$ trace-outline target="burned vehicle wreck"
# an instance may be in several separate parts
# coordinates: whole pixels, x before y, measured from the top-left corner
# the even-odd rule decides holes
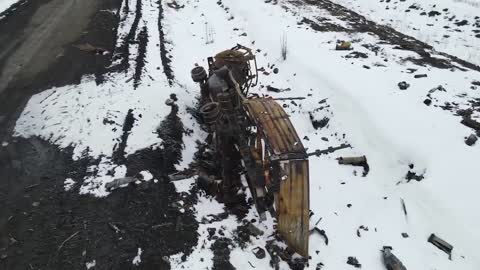
[[[222,179],[219,189],[226,202],[235,194],[241,185],[240,178],[234,156],[240,156],[243,172],[261,220],[265,219],[266,211],[270,212],[278,221],[278,231],[290,247],[304,257],[308,257],[309,215],[309,169],[308,156],[296,131],[282,107],[272,98],[249,94],[249,89],[257,84],[258,78],[256,59],[250,48],[239,45],[208,58],[208,72],[201,66],[194,67],[191,72],[192,79],[200,85],[201,97],[200,114],[210,136],[209,143],[221,168]]]

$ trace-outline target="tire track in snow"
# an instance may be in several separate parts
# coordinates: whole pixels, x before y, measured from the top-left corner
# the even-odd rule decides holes
[[[159,0],[158,3],[159,12],[158,25],[159,34],[160,48],[160,55],[162,63],[164,73],[168,81],[170,86],[172,86],[175,78],[174,77],[173,71],[170,65],[171,61],[169,57],[168,52],[165,45],[167,42],[165,38],[165,34],[163,30],[163,26],[162,21],[164,17],[164,12],[162,2],[163,4],[162,0]]]
[[[118,65],[119,70],[124,70],[126,73],[130,65],[129,61],[130,51],[130,45],[136,43],[135,40],[136,34],[140,20],[142,16],[142,0],[137,0],[136,2],[135,17],[133,22],[128,33],[124,38],[120,47],[120,56],[121,60],[119,66]],[[125,0],[124,12],[129,9],[128,0]]]

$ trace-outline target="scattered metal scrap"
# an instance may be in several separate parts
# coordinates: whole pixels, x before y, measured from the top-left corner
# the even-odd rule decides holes
[[[401,202],[403,211],[405,216],[407,217],[407,211],[405,203],[403,199],[404,198],[401,198]]]
[[[315,227],[311,230],[310,231],[310,235],[313,235],[311,234],[317,233],[321,235],[324,239],[325,240],[325,244],[328,245],[329,241],[328,236],[327,236],[325,231],[321,229],[317,228],[319,227]]]
[[[449,255],[449,259],[451,260],[452,253],[453,247],[452,245],[432,233],[428,239],[428,242],[432,243],[434,245],[441,250],[445,252]]]
[[[258,259],[262,259],[266,257],[266,253],[264,249],[260,247],[257,247],[252,250],[252,251],[254,254]]]
[[[337,43],[335,49],[338,50],[353,50],[351,42],[347,41],[343,41],[343,40],[341,41],[337,41]]]
[[[366,156],[361,156],[357,157],[341,157],[337,158],[339,164],[346,165],[359,166],[363,167],[364,171],[363,174],[364,178],[368,173],[369,171],[369,167]]]
[[[290,88],[286,88],[282,89],[278,88],[268,85],[266,88],[268,92],[269,91],[278,93],[282,92],[291,91],[291,89]]]
[[[402,90],[407,90],[410,86],[411,85],[404,81],[401,82],[399,82],[398,85],[399,89]]]
[[[369,228],[365,226],[361,225],[357,230],[357,236],[360,237],[361,237],[361,232],[360,232],[361,230],[365,231],[369,231]]]
[[[317,157],[321,155],[326,154],[332,153],[336,151],[348,148],[351,148],[351,145],[349,144],[341,144],[340,146],[334,147],[329,147],[326,149],[322,150],[318,150],[318,149],[313,152],[306,154],[309,156],[313,156],[313,155],[317,156]]]
[[[478,138],[475,134],[473,134],[469,135],[465,140],[465,143],[469,146],[471,146],[475,144],[477,142]]]
[[[383,255],[383,260],[384,264],[387,269],[388,270],[407,270],[405,266],[402,263],[391,251],[393,248],[388,246],[384,246],[382,251]]]
[[[284,98],[273,98],[273,100],[281,100],[279,101],[284,100],[303,100],[307,98],[303,97],[286,97]]]

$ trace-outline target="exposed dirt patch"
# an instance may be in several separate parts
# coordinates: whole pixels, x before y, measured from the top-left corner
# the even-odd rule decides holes
[[[74,41],[63,45],[63,53],[48,65],[35,57],[31,61],[38,61],[41,72],[30,75],[30,80],[13,80],[0,95],[0,141],[7,140],[9,145],[0,149],[0,202],[3,207],[0,215],[0,269],[85,269],[87,263],[95,260],[97,269],[123,269],[133,267],[132,260],[137,254],[138,248],[142,249],[140,269],[170,269],[166,256],[182,252],[188,256],[197,241],[197,224],[190,206],[195,203],[196,196],[176,193],[173,185],[164,177],[175,170],[174,164],[178,163],[181,157],[183,126],[176,114],[178,109],[173,110],[161,124],[169,132],[158,134],[164,141],[163,149],[145,149],[125,158],[123,152],[119,150],[119,161],[127,166],[127,176],[139,176],[139,171],[148,170],[158,182],[148,181],[115,190],[109,197],[100,199],[89,196],[79,195],[79,188],[85,176],[94,173],[87,170],[89,166],[98,164],[99,160],[84,158],[77,161],[72,160],[72,149],[61,150],[45,141],[36,138],[24,139],[11,139],[10,134],[16,120],[30,96],[50,87],[78,83],[83,74],[94,74],[98,83],[102,83],[106,69],[111,63],[111,56],[90,54],[79,50],[70,45],[87,43],[114,51],[119,15],[107,10],[119,10],[122,0],[106,0],[98,5],[86,28],[74,33]],[[29,24],[29,20],[42,5],[53,0],[29,2],[0,21],[0,48],[10,47],[8,54],[18,45],[13,38]],[[122,142],[126,145],[128,134],[134,121],[132,111],[126,117]],[[76,182],[70,191],[65,191],[64,182],[68,177]],[[0,68],[5,62],[4,54],[0,54]],[[183,201],[183,211],[179,207],[179,200]],[[75,19],[68,17],[63,23],[68,24],[68,19]]]
[[[138,176],[141,171],[148,170],[158,182],[149,181],[114,190],[107,198],[100,199],[89,196],[79,195],[79,189],[83,178],[88,174],[87,167],[99,161],[84,158],[78,161],[71,160],[72,153],[71,149],[60,150],[46,142],[35,138],[17,140],[8,145],[6,151],[0,151],[0,175],[7,177],[0,182],[0,200],[6,209],[0,216],[0,254],[7,257],[0,262],[1,269],[84,269],[86,263],[95,260],[99,269],[123,269],[131,264],[140,247],[143,251],[139,268],[144,269],[169,269],[169,261],[164,257],[182,252],[187,256],[197,241],[197,233],[198,225],[191,210],[196,201],[196,195],[179,194],[165,176],[175,170],[174,164],[178,163],[181,156],[183,130],[183,126],[177,115],[177,109],[173,108],[171,112],[160,125],[170,131],[166,134],[158,134],[166,141],[162,149],[146,149],[129,156],[124,160],[127,167],[127,176]],[[64,189],[64,182],[67,177],[77,182],[72,190],[67,193]],[[123,131],[127,132],[133,123],[130,111],[125,122]]]

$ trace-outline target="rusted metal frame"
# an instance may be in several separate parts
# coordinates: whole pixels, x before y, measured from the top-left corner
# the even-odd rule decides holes
[[[290,143],[288,134],[281,128],[283,127],[282,122],[284,121],[273,121],[269,118],[268,118],[267,122],[272,122],[273,127],[274,125],[274,130],[276,130],[279,138],[283,143],[283,147],[281,151],[281,152],[285,152],[289,150],[289,144],[292,144]],[[274,107],[274,104],[273,106],[269,106],[270,104],[267,105],[263,104],[269,115],[277,115],[275,114],[280,112],[276,111],[276,112],[270,107]],[[273,137],[276,134],[272,134]]]
[[[296,160],[306,160],[308,159],[308,155],[306,153],[292,152],[288,152],[290,153],[275,154],[270,157],[270,160],[275,161]]]
[[[230,110],[226,115],[231,126],[234,134],[243,159],[244,160],[248,178],[251,185],[253,187],[252,194],[255,200],[255,204],[258,212],[262,216],[266,210],[266,206],[262,205],[261,198],[258,196],[256,188],[264,188],[265,184],[265,180],[263,176],[263,164],[255,158],[251,150],[252,150],[247,140],[248,134],[245,134],[244,130],[247,130],[241,127],[239,122],[234,120],[238,118],[238,113],[242,112],[238,110]]]
[[[253,117],[257,125],[262,127],[263,130],[268,129],[273,130],[274,128],[273,123],[272,123],[261,121],[264,118],[261,118],[262,113],[257,113],[260,111],[259,108],[258,104],[259,102],[255,100],[251,101],[249,101],[247,106],[248,106],[252,113],[252,117]],[[279,146],[281,142],[275,137],[269,138],[271,137],[266,136],[266,134],[264,131],[264,137],[272,141],[270,142],[274,145]],[[265,124],[266,126],[263,125]],[[276,147],[271,147],[274,148]]]
[[[262,121],[262,123],[265,123],[270,132],[265,132],[265,137],[269,138],[267,139],[272,139],[277,142],[276,146],[278,147],[280,152],[285,152],[286,149],[288,149],[288,141],[285,141],[284,138],[286,135],[275,123],[275,122],[271,120],[270,116],[274,115],[273,114],[266,104],[265,105],[263,101],[259,101],[258,104],[259,110],[257,110],[262,112],[259,116]]]
[[[289,133],[295,135],[293,136],[295,137],[290,139],[295,139],[295,141],[289,142],[293,144],[293,146],[297,146],[298,145],[299,146],[294,148],[299,148],[303,149],[303,146],[300,139],[299,138],[297,133],[291,122],[289,117],[283,109],[277,103],[273,103],[277,105],[272,107],[274,107],[275,108],[271,108],[277,111],[278,113],[282,114],[287,117],[286,119],[288,120],[284,121],[280,121],[283,128],[284,128],[289,131]]]

